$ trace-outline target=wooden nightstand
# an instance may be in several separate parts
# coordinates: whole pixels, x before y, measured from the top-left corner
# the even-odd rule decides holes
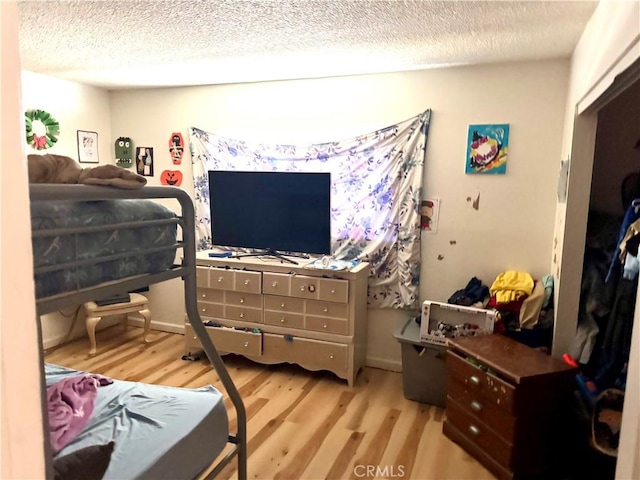
[[[95,355],[96,351],[96,347],[95,330],[98,323],[103,317],[124,314],[123,324],[126,330],[127,324],[127,313],[139,312],[143,317],[145,322],[144,327],[144,335],[143,337],[145,342],[150,342],[149,333],[151,313],[148,307],[148,301],[146,297],[140,294],[135,293],[131,293],[129,302],[100,306],[93,301],[85,303],[84,307],[86,311],[86,326],[91,345],[89,355]]]
[[[443,428],[444,434],[464,448],[500,479],[527,478],[547,473],[553,469],[551,458],[553,451],[557,446],[561,426],[559,421],[566,406],[570,400],[576,371],[560,360],[526,346],[502,335],[492,334],[450,340],[447,360],[448,390],[447,394],[446,419]]]

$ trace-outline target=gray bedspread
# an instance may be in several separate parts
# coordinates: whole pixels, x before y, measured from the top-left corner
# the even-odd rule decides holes
[[[94,259],[89,265],[38,274],[34,277],[37,299],[93,286],[97,284],[140,274],[161,272],[171,267],[175,259],[175,250],[149,253],[148,249],[175,244],[178,228],[173,224],[132,228],[116,228],[101,232],[50,236],[33,240],[34,268],[63,264],[80,259]],[[32,231],[60,228],[70,228],[82,226],[98,226],[142,220],[173,218],[177,215],[165,206],[150,200],[122,200],[107,201],[31,203]],[[124,258],[110,261],[100,261],[106,256],[120,253],[131,253]]]

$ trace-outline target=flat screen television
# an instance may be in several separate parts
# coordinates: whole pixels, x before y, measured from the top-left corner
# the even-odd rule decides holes
[[[271,253],[282,253],[286,252],[316,254],[331,254],[330,209],[331,205],[330,184],[331,180],[330,173],[268,172],[215,170],[208,172],[211,218],[212,242],[214,246],[239,247],[262,250]]]

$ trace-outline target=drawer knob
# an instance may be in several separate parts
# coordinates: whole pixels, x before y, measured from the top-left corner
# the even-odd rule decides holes
[[[249,346],[249,342],[245,342],[244,345],[245,349],[246,348]]]
[[[323,329],[324,327],[325,329],[328,328],[328,327],[327,323],[324,323],[323,325]]]
[[[323,310],[324,313],[327,313],[328,312],[328,308],[326,306]]]
[[[315,285],[311,284],[308,288],[309,292],[315,292]]]
[[[240,315],[240,318],[244,318],[244,313],[240,313],[239,317]]]
[[[285,322],[285,318],[281,318],[280,321],[280,322],[284,324]]]
[[[333,294],[335,294],[336,290],[335,292],[335,289],[331,289],[330,293]]]
[[[244,285],[249,285],[250,283],[250,279],[249,281],[248,279],[244,281]]]
[[[303,284],[300,288],[301,291],[305,291],[306,289],[306,288]]]
[[[334,359],[334,354],[333,353],[329,355],[330,360],[331,359]]]
[[[273,288],[277,287],[278,284],[277,281],[273,281],[275,282],[272,282],[272,287],[275,287]]]
[[[222,283],[223,281],[223,277],[218,277],[217,281],[218,283]]]
[[[206,298],[206,294],[202,294],[202,298]]]
[[[469,377],[469,382],[471,385],[478,386],[480,385],[480,381],[479,377],[473,375]]]
[[[482,410],[482,406],[478,401],[474,400],[472,402],[471,400],[470,407],[471,409],[476,412],[480,412]]]
[[[197,340],[197,336],[194,336],[193,339],[196,340]]]
[[[241,298],[240,301],[241,304],[244,304],[245,301],[244,298]]]
[[[202,312],[206,312],[206,308],[202,308]]]
[[[281,303],[280,307],[283,308],[285,308],[285,303],[283,303],[285,302]]]
[[[472,424],[473,425],[470,425],[468,429],[471,434],[475,436],[479,435],[480,431],[478,427]]]

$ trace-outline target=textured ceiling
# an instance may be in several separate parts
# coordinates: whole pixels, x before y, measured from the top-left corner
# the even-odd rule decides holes
[[[26,1],[18,1],[20,12],[20,44],[22,69],[107,88],[119,88],[232,83],[398,71],[458,65],[569,57],[598,2],[586,1],[387,1],[301,0],[263,1],[222,0],[200,1]]]

